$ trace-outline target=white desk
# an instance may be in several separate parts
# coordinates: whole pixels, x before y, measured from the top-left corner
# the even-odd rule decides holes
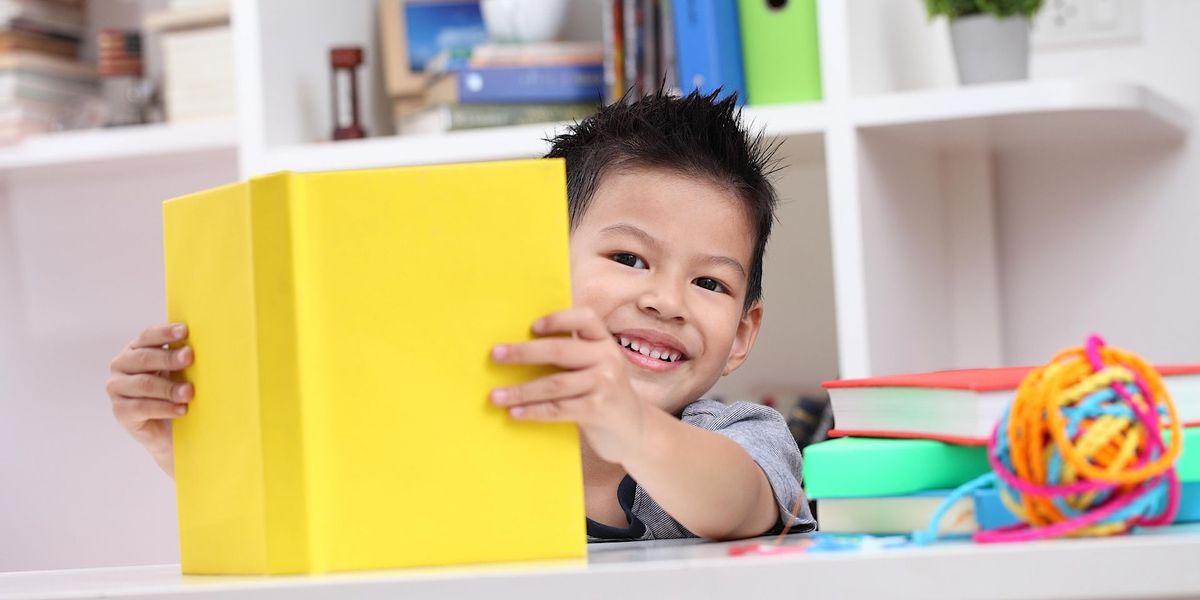
[[[0,598],[168,598],[197,597],[229,599],[440,598],[478,598],[488,600],[552,598],[559,599],[618,598],[622,600],[725,597],[736,598],[1109,598],[1200,597],[1200,526],[1187,525],[1127,537],[981,546],[957,542],[868,553],[832,553],[767,557],[727,557],[728,544],[681,541],[592,544],[588,561],[532,563],[309,576],[241,577],[182,577],[176,565],[49,571],[0,574]]]

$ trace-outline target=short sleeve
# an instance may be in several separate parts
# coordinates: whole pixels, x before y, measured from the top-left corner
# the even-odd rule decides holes
[[[740,401],[729,405],[712,400],[699,400],[686,407],[681,417],[684,422],[726,436],[743,448],[764,472],[773,491],[778,507],[780,519],[776,530],[789,523],[793,531],[800,532],[811,531],[816,526],[802,487],[802,455],[781,414],[770,407]]]

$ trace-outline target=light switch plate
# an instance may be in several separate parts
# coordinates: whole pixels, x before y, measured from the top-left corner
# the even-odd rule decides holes
[[[1046,0],[1034,23],[1031,41],[1034,50],[1070,49],[1091,46],[1103,46],[1138,43],[1142,37],[1142,20],[1143,0]]]

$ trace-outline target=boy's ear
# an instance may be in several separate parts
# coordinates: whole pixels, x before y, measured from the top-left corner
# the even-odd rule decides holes
[[[751,350],[759,332],[764,311],[761,300],[755,302],[749,310],[740,319],[728,360],[722,375],[728,375],[741,366],[745,361]]]

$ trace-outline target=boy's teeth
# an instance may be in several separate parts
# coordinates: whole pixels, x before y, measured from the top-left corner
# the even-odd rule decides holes
[[[673,352],[664,349],[662,350],[655,349],[651,351],[651,347],[625,337],[618,337],[621,346],[632,350],[650,358],[661,360],[665,362],[674,362],[681,359],[683,353]]]

